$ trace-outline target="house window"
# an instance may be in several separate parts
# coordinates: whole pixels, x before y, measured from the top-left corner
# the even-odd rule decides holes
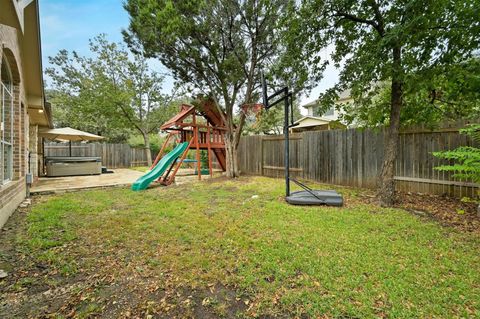
[[[0,127],[1,134],[0,145],[0,150],[1,182],[4,183],[12,180],[13,166],[13,87],[12,74],[7,59],[3,58],[2,60],[0,73],[1,77],[0,92],[1,120]]]
[[[322,115],[327,116],[333,116],[334,114],[334,109],[333,107],[329,109]]]
[[[326,111],[322,113],[319,112],[319,108],[316,108],[314,111],[313,117],[314,116],[318,117],[325,116],[333,116],[334,114],[334,107],[331,108]]]

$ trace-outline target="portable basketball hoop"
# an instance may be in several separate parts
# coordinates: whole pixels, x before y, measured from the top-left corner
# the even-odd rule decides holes
[[[263,104],[266,110],[282,102],[284,103],[284,133],[285,147],[284,155],[285,177],[285,199],[289,204],[296,205],[318,205],[339,206],[343,206],[343,197],[334,190],[315,190],[300,182],[295,179],[290,177],[289,156],[289,128],[299,125],[295,123],[293,117],[293,94],[290,92],[288,87],[284,87],[284,88],[275,92],[271,95],[267,95],[267,87],[264,75],[262,73],[262,90]],[[290,183],[291,181],[302,188],[304,190],[300,191],[290,192]]]

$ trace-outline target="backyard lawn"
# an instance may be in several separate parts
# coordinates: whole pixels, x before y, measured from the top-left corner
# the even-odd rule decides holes
[[[0,318],[52,317],[86,317],[90,316],[155,318],[190,317],[198,318],[293,317],[348,318],[480,317],[480,236],[475,233],[464,233],[399,209],[384,209],[364,201],[364,191],[344,188],[336,189],[345,196],[346,206],[342,208],[289,206],[282,200],[284,180],[256,177],[244,177],[233,181],[222,178],[185,185],[149,189],[142,192],[133,192],[128,189],[95,190],[38,197],[30,209],[16,213],[0,234],[0,267],[10,274],[0,282]]]

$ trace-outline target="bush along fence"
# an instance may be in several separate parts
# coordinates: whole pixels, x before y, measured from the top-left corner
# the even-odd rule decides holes
[[[90,143],[72,142],[72,156],[83,156],[102,157],[102,165],[111,168],[124,168],[136,166],[147,166],[147,150],[144,148],[136,148],[132,147],[127,144]],[[49,142],[45,144],[45,156],[69,156],[69,143],[64,143]]]
[[[385,132],[366,129],[348,129],[344,130],[315,131],[292,135],[290,143],[290,158],[291,176],[324,183],[369,188],[375,188],[382,163]],[[466,136],[459,133],[459,129],[465,126],[467,122],[457,122],[432,130],[422,127],[411,127],[402,131],[399,138],[399,152],[396,163],[396,190],[460,197],[474,197],[480,185],[452,178],[452,173],[438,171],[433,168],[450,162],[434,157],[431,152],[454,149],[459,146],[470,146],[475,143]],[[242,173],[282,178],[284,166],[284,136],[246,136],[241,139],[238,152],[240,169]]]

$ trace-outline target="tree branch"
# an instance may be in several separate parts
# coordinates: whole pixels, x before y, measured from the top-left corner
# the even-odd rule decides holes
[[[380,8],[378,4],[375,0],[370,0],[366,1],[368,2],[372,9],[373,9],[377,26],[377,28],[376,28],[380,35],[383,37],[385,33],[384,26],[384,20],[380,10]]]
[[[333,14],[335,17],[339,17],[355,22],[369,25],[372,26],[382,37],[384,34],[384,32],[377,23],[376,21],[366,19],[350,14],[351,13],[341,12],[340,11]]]

